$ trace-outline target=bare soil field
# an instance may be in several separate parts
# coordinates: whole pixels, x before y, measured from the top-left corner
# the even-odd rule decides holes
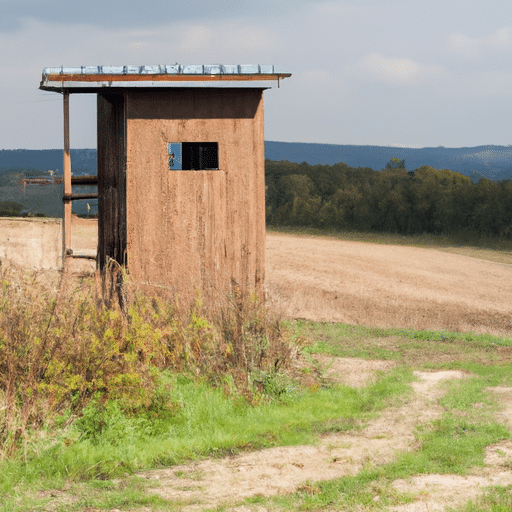
[[[458,254],[433,249],[337,240],[327,238],[267,233],[266,269],[269,298],[280,307],[286,317],[382,327],[482,332],[498,335],[512,334],[512,254],[500,253],[502,259],[508,263],[491,261],[481,258],[492,257],[492,251],[474,251],[479,257],[470,256],[473,252],[457,250]]]

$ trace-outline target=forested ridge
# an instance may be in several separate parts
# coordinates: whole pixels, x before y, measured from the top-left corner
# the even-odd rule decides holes
[[[512,240],[512,180],[504,180],[495,182],[483,177],[476,183],[458,172],[426,166],[410,171],[405,170],[405,160],[391,159],[384,170],[379,171],[366,167],[353,168],[343,163],[331,165],[314,165],[284,161],[265,160],[266,200],[266,219],[269,226],[302,226],[342,230],[388,232],[406,235],[421,234],[473,234]],[[0,215],[19,215],[23,211],[60,218],[62,213],[61,186],[32,187],[22,188],[21,178],[27,175],[47,175],[47,171],[11,169],[0,174]],[[74,204],[74,212],[83,214],[86,210],[84,205]],[[92,201],[90,213],[96,213],[96,204]]]
[[[299,226],[361,231],[389,232],[407,235],[426,233],[433,234],[457,234],[464,232],[508,239],[512,239],[512,180],[494,182],[486,178],[481,178],[478,183],[473,183],[470,178],[446,169],[438,170],[426,165],[411,171],[406,170],[404,161],[392,158],[383,171],[376,171],[370,168],[354,168],[342,163],[331,165],[310,165],[304,162],[300,164],[287,161],[276,161],[266,160],[265,168],[266,186],[266,217],[268,225],[281,226]]]

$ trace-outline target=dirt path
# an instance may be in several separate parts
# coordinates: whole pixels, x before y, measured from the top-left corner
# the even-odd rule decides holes
[[[512,335],[512,265],[429,249],[411,247],[336,240],[324,238],[267,233],[266,269],[269,297],[278,305],[286,316],[321,321],[338,321],[351,324],[422,329],[485,332],[500,335]]]
[[[461,371],[439,371],[435,372],[414,372],[419,380],[413,384],[414,393],[401,406],[387,408],[379,418],[372,421],[362,430],[347,434],[332,434],[321,438],[317,445],[272,448],[222,459],[210,459],[166,469],[145,472],[138,475],[155,483],[153,492],[167,499],[183,503],[182,510],[192,512],[221,505],[230,510],[254,510],[245,506],[237,507],[236,503],[247,497],[258,495],[267,496],[291,492],[311,482],[357,474],[366,464],[379,465],[395,460],[398,452],[418,449],[413,430],[418,424],[439,418],[444,410],[435,402],[441,395],[438,383],[443,380],[464,378]],[[403,512],[444,510],[444,506],[460,503],[478,495],[483,486],[512,484],[512,474],[506,467],[512,460],[512,443],[508,442],[487,449],[487,466],[481,474],[462,477],[455,475],[427,475],[393,482],[399,491],[412,493],[418,497],[414,503],[389,509]],[[336,378],[336,371],[349,366],[357,374],[357,362],[351,359],[336,359],[330,370],[330,378]],[[371,372],[381,367],[378,361],[371,369],[372,362],[365,361],[360,371],[371,377]],[[507,418],[512,418],[512,405],[506,411]],[[500,388],[501,393],[512,393],[512,389]],[[356,385],[362,385],[359,376]]]

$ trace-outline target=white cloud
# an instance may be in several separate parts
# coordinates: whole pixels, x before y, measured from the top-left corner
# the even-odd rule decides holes
[[[466,95],[481,98],[493,96],[503,96],[508,99],[512,85],[512,72],[507,70],[499,70],[497,71],[487,71],[477,72],[469,74],[464,77],[464,90]]]
[[[183,24],[180,28],[173,27],[173,31],[179,33],[179,44],[177,49],[185,54],[197,56],[200,61],[212,59],[217,63],[220,57],[245,61],[261,60],[256,57],[273,52],[275,48],[275,38],[268,32],[259,26],[243,25],[238,22],[228,20],[217,24],[213,27],[209,25],[199,25]],[[165,31],[172,27],[165,27]]]
[[[493,45],[498,47],[502,47],[508,50],[512,45],[512,27],[511,26],[507,27],[504,27],[496,31],[490,38]]]
[[[508,51],[512,50],[512,26],[506,26],[497,30],[493,33],[484,37],[470,37],[462,33],[454,33],[449,37],[448,47],[451,52],[469,59],[477,59],[483,57],[491,52],[495,52]]]
[[[441,74],[443,70],[440,66],[421,64],[410,59],[404,58],[388,58],[376,53],[372,53],[364,58],[360,64],[360,68],[370,75],[382,82],[400,85],[408,85],[420,82],[430,78],[435,77]]]
[[[451,35],[449,43],[449,48],[452,52],[462,56],[469,59],[474,58],[480,58],[483,52],[482,42],[476,38],[471,38],[461,33],[457,33]]]

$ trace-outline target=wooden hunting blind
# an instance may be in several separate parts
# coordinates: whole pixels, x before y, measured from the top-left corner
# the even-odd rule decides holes
[[[70,229],[71,201],[83,196],[72,192],[71,166],[69,156],[69,93],[96,93],[97,100],[98,266],[103,269],[111,258],[125,266],[136,282],[168,287],[177,291],[215,289],[225,293],[233,281],[243,288],[262,294],[264,277],[265,234],[264,131],[263,92],[291,74],[275,71],[274,66],[240,65],[175,66],[44,68],[40,89],[64,93],[64,218],[63,257],[72,256]]]

